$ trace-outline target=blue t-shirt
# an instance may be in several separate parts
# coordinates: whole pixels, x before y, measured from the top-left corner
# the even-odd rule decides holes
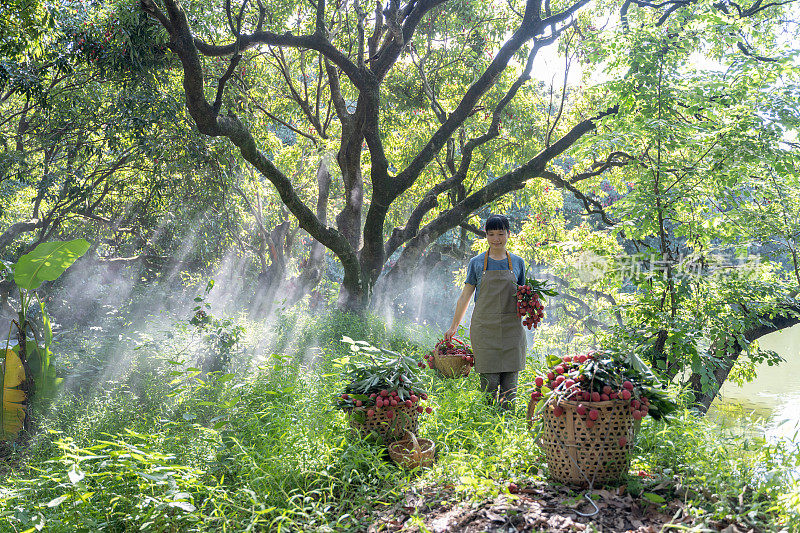
[[[483,252],[470,260],[467,270],[467,275],[465,283],[475,286],[474,301],[477,302],[483,270],[484,262],[484,258],[487,252]],[[524,259],[509,252],[509,255],[514,273],[516,276],[518,285],[523,285],[525,282],[525,268]],[[487,270],[508,270],[508,260],[505,258],[498,260],[488,257]]]

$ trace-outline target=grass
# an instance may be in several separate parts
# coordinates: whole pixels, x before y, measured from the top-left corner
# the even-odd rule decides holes
[[[28,447],[18,449],[6,463],[6,479],[0,487],[0,531],[317,531],[365,531],[376,509],[399,502],[406,490],[431,485],[453,484],[464,499],[483,499],[505,491],[509,481],[540,479],[544,460],[527,430],[522,399],[516,413],[502,414],[484,404],[475,374],[466,380],[439,380],[426,373],[435,413],[422,416],[421,435],[435,440],[439,450],[437,465],[423,472],[409,472],[394,467],[380,447],[351,437],[344,414],[332,408],[331,398],[344,387],[335,360],[350,353],[338,339],[345,335],[420,356],[433,341],[425,332],[397,325],[389,332],[380,320],[339,313],[316,317],[289,312],[267,331],[247,323],[247,342],[234,357],[232,374],[203,375],[191,366],[191,354],[203,350],[202,340],[188,328],[166,328],[163,339],[127,331],[127,337],[145,339],[120,357],[127,363],[110,375],[100,360],[94,377],[113,375],[110,381],[98,382],[85,372],[39,419],[38,432]],[[650,421],[643,426],[634,466],[664,479],[677,479],[689,506],[701,520],[744,518],[764,530],[797,530],[800,498],[789,471],[798,466],[795,452],[727,434],[687,411],[670,426]],[[522,383],[531,380],[536,362],[522,375]]]

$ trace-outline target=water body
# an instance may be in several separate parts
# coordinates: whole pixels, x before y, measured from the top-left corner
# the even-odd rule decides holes
[[[800,325],[770,334],[759,339],[762,349],[776,351],[785,361],[772,367],[762,363],[757,369],[756,379],[741,386],[731,382],[725,383],[722,388],[721,395],[712,405],[709,415],[718,419],[721,424],[728,426],[745,426],[751,431],[762,431],[767,441],[773,442],[783,440],[800,443]]]

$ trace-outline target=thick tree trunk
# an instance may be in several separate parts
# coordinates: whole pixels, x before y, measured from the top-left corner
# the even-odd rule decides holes
[[[695,406],[700,412],[705,413],[716,397],[720,388],[726,380],[744,348],[737,342],[723,360],[720,366],[712,372],[716,383],[712,392],[704,392],[700,375],[695,373],[690,378],[689,383],[695,397]],[[747,331],[744,337],[750,342],[768,334],[800,324],[800,318],[796,315],[800,314],[800,305],[786,308],[786,314],[773,317],[763,316],[759,318],[768,325],[759,325]]]
[[[361,159],[363,140],[363,136],[359,128],[357,119],[351,119],[343,123],[343,131],[341,146],[336,158],[342,175],[345,193],[343,210],[336,216],[337,229],[347,240],[353,250],[359,250],[361,246],[361,232],[363,201],[363,179],[361,169]],[[362,273],[362,263],[363,259],[359,253],[359,261],[354,265],[345,266],[345,277],[349,277],[354,282],[342,284],[338,300],[338,307],[343,309],[359,311],[363,309],[368,296],[365,292],[367,288]]]
[[[337,229],[343,234],[354,250],[360,249],[363,200],[363,180],[361,170],[361,159],[363,136],[356,129],[355,121],[349,121],[344,127],[340,149],[337,155],[337,162],[342,175],[345,193],[343,210],[336,217]]]

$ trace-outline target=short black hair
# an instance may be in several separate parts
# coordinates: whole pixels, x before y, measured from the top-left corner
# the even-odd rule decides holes
[[[510,226],[508,218],[506,216],[497,214],[493,214],[488,217],[485,224],[485,231],[496,230],[501,230],[510,231]]]

